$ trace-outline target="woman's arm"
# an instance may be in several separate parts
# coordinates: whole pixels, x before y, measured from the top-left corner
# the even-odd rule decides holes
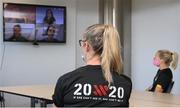
[[[156,92],[162,93],[163,91],[162,86],[158,84],[157,85],[155,89],[155,93]]]

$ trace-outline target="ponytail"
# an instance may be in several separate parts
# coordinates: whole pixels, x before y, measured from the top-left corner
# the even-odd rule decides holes
[[[116,72],[119,74],[121,74],[123,66],[121,55],[121,49],[120,38],[118,33],[116,29],[112,26],[110,25],[96,24],[87,28],[85,33],[84,34],[84,39],[89,42],[90,45],[92,46],[95,53],[94,55],[99,55],[101,60],[101,65],[104,77],[108,83],[108,86],[110,86],[112,82],[113,84],[112,72]]]
[[[122,61],[121,55],[120,52],[121,52],[120,49],[120,39],[119,35],[117,31],[114,27],[109,25],[105,25],[103,36],[103,50],[101,56],[101,64],[104,76],[107,81],[108,81],[109,85],[114,82],[113,81],[113,80],[111,72],[116,72],[120,74],[122,71],[123,66]]]
[[[177,68],[178,60],[179,56],[178,58],[178,53],[174,52],[175,53],[172,53],[173,60],[171,66],[174,70]]]

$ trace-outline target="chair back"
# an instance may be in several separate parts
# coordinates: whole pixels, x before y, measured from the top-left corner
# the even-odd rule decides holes
[[[169,85],[166,91],[166,93],[171,93],[171,91],[174,85],[174,81],[172,81]]]

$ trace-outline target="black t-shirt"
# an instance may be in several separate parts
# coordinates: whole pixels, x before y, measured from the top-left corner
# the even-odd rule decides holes
[[[161,85],[163,90],[163,93],[166,92],[167,89],[169,85],[172,81],[173,77],[172,72],[170,68],[166,68],[168,69],[158,70],[158,71],[155,77],[154,78],[152,89],[149,91],[155,91],[155,89],[157,85]]]
[[[52,96],[54,104],[59,107],[62,106],[66,106],[71,107],[76,106],[83,106],[87,107],[92,106],[102,106],[106,107],[111,106],[121,106],[128,107],[129,105],[129,100],[132,88],[132,83],[130,79],[124,75],[119,75],[118,73],[114,72],[112,74],[113,78],[113,82],[114,81],[112,85],[108,87],[108,82],[104,79],[101,66],[99,65],[88,65],[83,67],[82,67],[64,75],[58,79],[53,96]]]

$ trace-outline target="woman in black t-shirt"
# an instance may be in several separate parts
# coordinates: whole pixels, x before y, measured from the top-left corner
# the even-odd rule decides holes
[[[91,26],[87,28],[83,36],[82,40],[79,40],[80,48],[81,46],[84,56],[84,60],[87,65],[79,68],[75,70],[60,77],[57,82],[53,96],[52,96],[55,106],[59,107],[63,106],[70,107],[76,107],[85,106],[83,107],[98,106],[104,107],[113,106],[120,106],[129,107],[129,100],[131,92],[132,87],[132,83],[129,78],[122,74],[123,62],[122,64],[121,53],[120,38],[118,32],[114,27],[110,25],[105,25],[97,24]]]
[[[172,82],[173,76],[171,69],[169,68],[170,64],[174,70],[176,69],[178,61],[178,54],[175,52],[173,53],[167,50],[159,50],[155,55],[154,59],[153,60],[153,64],[158,67],[159,67],[159,69],[155,77],[154,78],[153,85],[147,90],[157,92],[167,93],[166,92],[170,83]]]

